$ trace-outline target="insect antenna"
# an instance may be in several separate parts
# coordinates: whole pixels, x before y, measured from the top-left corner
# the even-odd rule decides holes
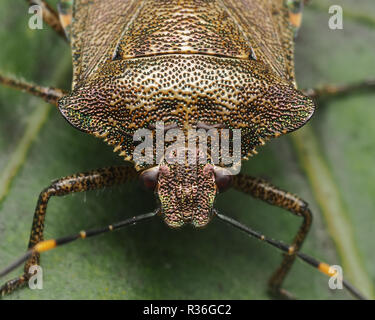
[[[228,224],[244,232],[249,235],[267,243],[273,246],[290,255],[294,253],[294,247],[286,244],[280,241],[268,238],[264,235],[256,231],[255,231],[241,223],[227,216],[220,214],[215,210],[215,213],[218,218]],[[329,264],[319,261],[312,257],[300,252],[296,252],[295,255],[303,261],[319,270],[322,273],[328,276],[334,276],[337,274],[336,271],[330,271],[334,270]],[[367,300],[367,298],[362,295],[355,287],[345,280],[341,280],[343,285],[355,298],[362,300]]]
[[[28,260],[32,255],[36,253],[40,253],[51,250],[57,247],[74,241],[78,239],[83,239],[119,229],[126,226],[134,224],[138,222],[147,220],[153,217],[157,214],[157,211],[153,212],[136,216],[105,227],[83,231],[73,235],[63,237],[56,239],[45,240],[38,243],[32,248],[28,250],[25,254],[15,261],[10,265],[4,269],[0,271],[0,277],[4,276],[15,269],[20,265]]]

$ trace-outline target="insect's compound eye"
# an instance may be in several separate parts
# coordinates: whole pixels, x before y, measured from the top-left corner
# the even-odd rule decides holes
[[[141,182],[142,186],[144,186],[146,189],[154,191],[156,187],[158,182],[159,168],[158,166],[151,168],[144,171],[140,174],[139,178]]]
[[[216,185],[219,190],[219,192],[223,192],[230,188],[232,184],[232,177],[231,173],[227,169],[219,167],[215,167],[214,170],[215,177],[215,181]]]

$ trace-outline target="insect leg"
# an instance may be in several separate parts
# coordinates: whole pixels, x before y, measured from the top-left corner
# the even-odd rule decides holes
[[[56,31],[58,35],[62,37],[66,40],[66,37],[63,26],[61,25],[58,14],[46,1],[42,0],[26,0],[29,4],[30,6],[37,5],[41,7],[42,11],[43,19],[50,27]]]
[[[306,202],[305,202],[295,195],[279,189],[263,179],[256,178],[240,174],[234,177],[233,184],[234,188],[273,205],[283,208],[298,216],[303,218],[302,223],[290,247],[289,251],[285,254],[282,262],[279,268],[274,273],[270,279],[269,284],[269,289],[271,294],[279,298],[293,298],[293,296],[285,290],[281,288],[282,284],[285,279],[295,260],[296,254],[300,249],[306,237],[311,225],[312,219],[312,215]]]
[[[61,89],[50,87],[44,87],[34,84],[29,83],[21,80],[14,79],[9,77],[5,77],[0,74],[0,84],[16,89],[20,90],[25,91],[33,95],[41,98],[47,102],[57,106],[58,99],[68,94]]]
[[[136,171],[133,167],[119,166],[117,167],[112,167],[99,169],[85,173],[80,173],[57,180],[41,192],[37,203],[34,215],[28,248],[32,248],[37,244],[43,240],[44,225],[47,207],[49,199],[53,196],[63,196],[72,193],[98,189],[124,183],[133,179],[138,175]],[[40,259],[39,253],[34,253],[25,264],[23,275],[15,279],[9,281],[0,287],[0,296],[10,293],[26,284],[28,280],[32,275],[29,272],[29,268],[33,265],[39,265]]]
[[[270,245],[288,254],[292,249],[294,252],[294,248],[289,245],[277,240],[272,239],[259,232],[256,231],[234,219],[219,213],[215,210],[216,217],[228,224],[242,231],[251,236],[269,244]],[[300,252],[296,252],[297,257],[311,266],[317,269],[322,273],[328,276],[333,276],[337,275],[336,271],[332,268],[333,266]],[[342,279],[343,285],[355,298],[362,300],[367,300],[367,298],[361,294],[361,292],[346,280]]]
[[[367,80],[351,84],[341,85],[326,85],[318,88],[303,90],[306,95],[310,97],[315,99],[323,97],[335,96],[342,95],[350,94],[358,91],[365,90],[375,90],[375,79],[369,79]]]

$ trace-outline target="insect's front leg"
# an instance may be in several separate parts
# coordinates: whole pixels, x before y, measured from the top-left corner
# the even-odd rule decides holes
[[[282,262],[279,268],[274,273],[270,279],[269,284],[269,288],[271,295],[277,298],[284,298],[291,299],[295,297],[281,287],[296,258],[296,254],[300,249],[306,237],[311,225],[312,219],[312,214],[308,207],[307,203],[295,195],[277,188],[265,180],[245,175],[240,174],[234,177],[233,183],[234,188],[273,205],[283,208],[298,216],[302,217],[303,221],[293,241],[288,254],[285,254]]]
[[[117,167],[112,167],[99,169],[85,173],[80,173],[60,179],[54,182],[48,187],[41,192],[35,211],[28,248],[32,248],[38,243],[43,240],[44,225],[47,207],[49,199],[53,196],[62,196],[76,192],[80,192],[102,188],[124,183],[133,179],[138,175],[136,171],[133,167],[119,166]],[[9,281],[0,287],[0,296],[10,293],[26,284],[32,274],[29,274],[29,268],[33,265],[39,265],[40,259],[39,254],[35,254],[25,263],[24,274],[17,278]]]
[[[58,14],[46,1],[42,0],[26,0],[29,4],[30,6],[37,5],[41,7],[43,19],[45,23],[46,23],[53,29],[57,32],[57,34],[64,38],[66,41],[66,37],[63,26],[61,25]]]

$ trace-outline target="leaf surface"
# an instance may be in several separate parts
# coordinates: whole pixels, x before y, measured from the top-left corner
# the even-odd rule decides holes
[[[74,243],[43,254],[44,290],[23,289],[12,294],[9,299],[268,299],[266,289],[268,278],[281,262],[281,253],[215,220],[203,230],[194,230],[190,227],[171,231],[159,218],[121,231]],[[361,288],[370,294],[375,278],[374,228],[375,224],[375,142],[375,93],[363,93],[350,96],[320,101],[319,108],[306,132],[312,132],[317,149],[304,142],[302,132],[299,137],[307,149],[300,149],[290,135],[272,141],[259,150],[259,154],[244,164],[243,172],[267,178],[276,185],[299,195],[309,202],[314,214],[313,226],[302,251],[332,264],[342,264],[353,259],[362,267],[361,279],[349,279]],[[5,88],[0,88],[0,188],[3,196],[0,205],[0,269],[23,253],[26,248],[34,210],[39,193],[53,180],[73,173],[123,163],[101,140],[75,130],[54,110],[36,98]],[[328,25],[328,5],[335,1],[320,1],[305,10],[304,22],[296,46],[296,67],[298,84],[302,88],[328,83],[347,83],[375,75],[375,27],[367,22],[375,20],[372,0],[363,1],[341,1],[345,13],[343,30],[329,30]],[[2,1],[0,5],[0,40],[3,45],[0,54],[0,70],[48,86],[70,87],[70,54],[68,46],[46,26],[41,30],[29,30],[27,7],[21,2]],[[154,209],[153,195],[145,192],[135,184],[128,184],[120,187],[51,199],[46,218],[45,238],[61,237],[82,230],[106,225]],[[291,242],[301,221],[289,213],[233,191],[229,191],[218,198],[217,207],[223,212],[273,238]],[[335,236],[336,220],[322,213],[322,203],[330,202],[330,193],[318,199],[319,185],[313,183],[311,167],[306,160],[317,155],[329,172],[330,178],[343,210],[342,215],[349,227],[356,257],[348,256],[339,248],[346,235]],[[301,299],[342,299],[351,297],[343,290],[330,291],[326,277],[302,262],[296,262],[284,287]],[[20,275],[22,267],[8,275],[7,279]]]

